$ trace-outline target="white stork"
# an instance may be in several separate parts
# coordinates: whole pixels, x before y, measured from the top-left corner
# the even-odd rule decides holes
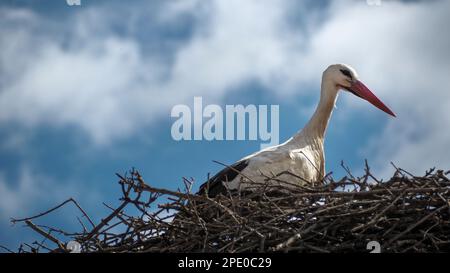
[[[383,111],[395,117],[394,113],[369,90],[359,79],[355,70],[350,66],[343,64],[335,64],[328,67],[324,72],[322,78],[320,101],[313,115],[305,127],[284,143],[264,149],[241,159],[232,165],[225,168],[200,186],[199,194],[206,193],[212,197],[221,193],[225,193],[229,190],[242,190],[257,186],[254,182],[273,181],[267,177],[275,177],[280,180],[295,184],[303,185],[321,181],[325,174],[324,139],[329,120],[333,110],[340,89],[348,91],[361,98],[366,100]]]

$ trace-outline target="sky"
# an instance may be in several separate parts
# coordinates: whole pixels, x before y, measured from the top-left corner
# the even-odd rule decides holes
[[[120,191],[115,173],[124,173],[133,167],[139,170],[149,185],[171,189],[183,188],[182,177],[193,178],[195,189],[210,175],[222,168],[212,160],[229,164],[260,149],[261,140],[209,141],[175,141],[170,133],[174,120],[170,110],[176,105],[184,104],[193,107],[194,97],[203,97],[203,104],[228,105],[279,105],[279,136],[281,143],[302,128],[314,111],[319,98],[321,75],[329,64],[346,62],[356,69],[362,81],[397,114],[397,118],[392,118],[369,104],[348,93],[340,94],[325,140],[326,168],[336,179],[346,175],[340,166],[342,160],[358,175],[362,175],[366,158],[376,176],[386,179],[394,172],[391,162],[415,174],[422,174],[431,167],[450,170],[450,113],[450,52],[450,37],[445,27],[449,25],[450,1],[395,1],[331,0],[327,1],[263,0],[215,0],[131,1],[81,0],[81,6],[68,6],[65,0],[8,0],[0,2],[0,244],[16,250],[21,242],[32,242],[39,238],[20,224],[11,225],[10,218],[32,216],[73,196],[96,222],[108,212],[101,203],[117,204]],[[37,222],[80,231],[76,218],[80,213],[70,206]]]

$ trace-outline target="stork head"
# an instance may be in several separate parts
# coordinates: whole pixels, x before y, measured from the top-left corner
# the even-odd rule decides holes
[[[347,91],[369,102],[376,107],[385,112],[395,117],[395,114],[380,100],[360,81],[355,69],[354,69],[348,65],[342,64],[337,64],[329,66],[324,73],[324,78],[330,81],[340,89]]]

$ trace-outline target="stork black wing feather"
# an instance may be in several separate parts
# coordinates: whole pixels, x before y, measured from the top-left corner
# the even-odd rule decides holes
[[[225,168],[219,172],[202,185],[200,187],[198,194],[202,194],[206,193],[209,197],[213,197],[220,194],[226,194],[227,190],[223,183],[224,182],[231,181],[241,172],[247,167],[249,163],[248,160],[243,160],[237,162],[230,166]]]

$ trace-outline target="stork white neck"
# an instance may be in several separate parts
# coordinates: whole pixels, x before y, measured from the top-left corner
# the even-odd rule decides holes
[[[339,88],[337,85],[324,74],[322,78],[321,90],[321,94],[319,103],[313,115],[307,124],[296,136],[300,135],[323,140],[325,135],[328,124],[330,118],[337,99]]]

